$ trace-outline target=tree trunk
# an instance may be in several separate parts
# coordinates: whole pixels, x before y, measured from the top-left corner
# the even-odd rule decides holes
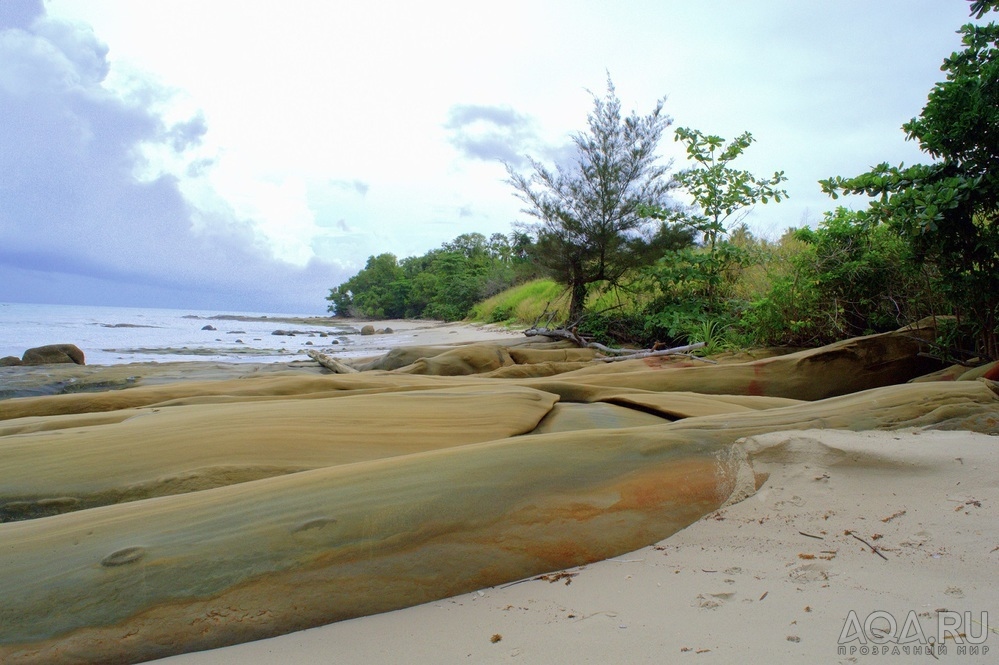
[[[587,292],[587,284],[580,277],[575,277],[571,287],[571,296],[568,317],[568,323],[575,323],[579,321],[583,314]]]

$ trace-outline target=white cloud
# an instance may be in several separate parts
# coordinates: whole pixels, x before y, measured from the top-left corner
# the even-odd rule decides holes
[[[5,120],[0,132],[0,196],[4,201],[0,221],[0,300],[38,299],[59,286],[64,302],[123,302],[123,293],[155,295],[161,302],[127,302],[133,304],[208,305],[231,308],[320,310],[326,287],[343,275],[304,256],[299,268],[281,259],[253,223],[226,204],[198,210],[187,196],[200,179],[182,179],[170,170],[185,171],[207,128],[199,115],[168,125],[148,101],[167,99],[171,93],[150,83],[132,90],[138,94],[123,97],[104,86],[107,48],[88,27],[37,14],[34,22],[20,22],[28,28],[0,28],[0,114]],[[294,229],[273,243],[290,254],[303,251],[291,239]],[[299,201],[296,191],[284,198]],[[311,219],[307,209],[299,216]]]

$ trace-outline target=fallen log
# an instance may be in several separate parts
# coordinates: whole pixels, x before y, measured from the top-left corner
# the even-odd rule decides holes
[[[524,331],[524,335],[528,337],[539,336],[545,336],[557,339],[561,339],[570,341],[581,347],[587,348],[590,343],[585,340],[576,333],[575,329],[554,329],[533,327]]]
[[[538,336],[543,336],[570,341],[583,348],[590,348],[595,349],[605,354],[617,356],[612,358],[600,358],[596,359],[606,362],[621,360],[638,359],[658,356],[677,355],[705,347],[703,342],[668,349],[635,351],[631,349],[615,349],[599,343],[585,340],[577,333],[575,328],[569,329],[562,328],[554,329],[533,327],[524,331],[525,336],[529,337]]]
[[[310,358],[317,362],[322,366],[338,374],[347,374],[358,373],[358,370],[345,364],[326,354],[310,349],[307,353]]]
[[[596,359],[605,362],[612,362],[662,356],[677,355],[688,355],[688,352],[705,347],[705,342],[700,342],[694,344],[654,351],[643,351],[612,357],[600,358]],[[705,362],[714,363],[714,361],[693,356],[687,356]]]

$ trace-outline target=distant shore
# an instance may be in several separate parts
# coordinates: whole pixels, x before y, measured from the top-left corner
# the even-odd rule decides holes
[[[0,399],[127,388],[142,382],[148,384],[195,380],[216,380],[291,370],[320,373],[322,368],[309,359],[290,359],[278,362],[245,362],[231,363],[215,360],[183,360],[160,362],[139,362],[108,365],[94,364],[83,365],[67,364],[32,366],[0,367]],[[523,332],[495,325],[421,320],[383,320],[277,317],[241,317],[237,319],[289,324],[322,325],[353,329],[342,343],[324,344],[320,338],[310,347],[336,357],[356,359],[379,356],[396,347],[418,345],[454,345],[478,342],[505,341],[522,338]],[[200,349],[175,349],[177,353],[211,355],[214,349],[208,347]],[[202,320],[230,320],[230,316],[203,317],[191,315],[187,318]],[[378,331],[392,331],[366,335],[359,332],[368,324]],[[257,352],[251,346],[241,350],[249,358]],[[160,355],[169,357],[171,349],[157,349]]]

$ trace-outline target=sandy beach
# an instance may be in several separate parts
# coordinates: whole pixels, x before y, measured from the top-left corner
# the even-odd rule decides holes
[[[609,662],[862,662],[887,656],[933,655],[951,662],[991,662],[999,645],[999,509],[999,389],[985,371],[931,373],[914,332],[867,337],[785,356],[739,357],[714,365],[678,356],[602,363],[593,352],[490,327],[389,322],[404,343],[387,352],[375,335],[371,355],[344,357],[346,375],[306,362],[254,364],[181,363],[32,369],[34,381],[90,383],[89,390],[0,401],[0,536],[7,545],[0,554],[1,657],[11,663],[146,662],[182,663]],[[134,378],[126,389],[106,390],[117,371]]]

